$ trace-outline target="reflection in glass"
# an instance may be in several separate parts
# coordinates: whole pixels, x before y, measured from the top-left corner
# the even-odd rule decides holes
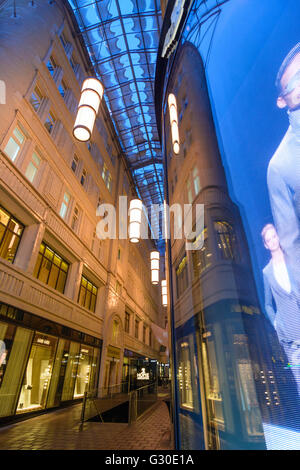
[[[211,265],[211,257],[212,255],[209,249],[208,242],[208,237],[207,228],[203,228],[205,230],[194,239],[193,244],[195,246],[195,250],[192,250],[192,259],[193,265],[194,279],[198,279],[201,273],[207,268]],[[203,245],[201,249],[197,249],[197,244],[203,241]]]
[[[236,243],[234,231],[232,225],[225,221],[215,221],[214,226],[217,238],[217,244],[218,250],[222,259],[236,259],[236,249],[235,245]]]

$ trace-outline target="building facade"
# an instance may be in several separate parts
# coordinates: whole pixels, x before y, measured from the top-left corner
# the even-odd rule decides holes
[[[66,2],[35,1],[28,4],[26,0],[16,3],[8,1],[1,3],[1,78],[5,91],[5,103],[0,106],[0,307],[1,354],[0,418],[5,419],[62,405],[82,398],[85,391],[101,390],[131,379],[131,384],[136,386],[137,363],[150,364],[160,360],[160,345],[152,332],[151,323],[164,327],[158,291],[151,285],[149,262],[152,244],[145,240],[137,246],[126,240],[99,240],[96,229],[99,218],[95,212],[101,203],[110,203],[118,210],[119,196],[128,196],[128,202],[135,195],[129,172],[105,103],[101,107],[91,141],[79,144],[73,137],[72,132],[83,79],[94,74],[85,46],[78,39],[78,27]]]

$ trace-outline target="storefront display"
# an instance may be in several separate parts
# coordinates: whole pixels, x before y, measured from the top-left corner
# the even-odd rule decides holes
[[[59,406],[64,402],[70,402],[83,397],[86,391],[96,389],[98,381],[100,360],[100,340],[66,328],[4,304],[0,304],[0,418],[28,413]],[[37,328],[44,326],[45,330],[59,331],[70,336],[79,337],[98,345],[97,347],[58,337],[52,334],[46,334],[42,331],[31,329],[36,324]]]

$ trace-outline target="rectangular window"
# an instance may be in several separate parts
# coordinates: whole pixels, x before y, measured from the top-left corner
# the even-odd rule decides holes
[[[66,49],[67,43],[66,37],[65,37],[64,33],[61,33],[61,35],[59,37],[64,49]]]
[[[35,277],[46,284],[62,293],[64,292],[65,284],[66,282],[69,265],[64,259],[48,246],[44,243],[41,243],[38,257],[36,265],[33,273]]]
[[[146,340],[146,326],[143,326],[143,341],[145,344]]]
[[[11,262],[13,262],[22,234],[24,226],[17,221],[11,214],[4,209],[5,208],[0,207],[0,257],[5,259]]]
[[[66,94],[67,87],[64,81],[62,80],[58,87],[59,92],[64,99],[65,96],[65,92]]]
[[[83,186],[85,185],[87,173],[85,169],[83,169],[80,181],[81,185]]]
[[[71,166],[71,170],[72,169],[74,173],[76,172],[79,160],[76,154],[75,156],[74,154]]]
[[[187,261],[187,257],[185,252],[184,255],[177,266],[176,271],[176,277],[177,295],[178,299],[181,296],[186,289],[188,285],[188,280]]]
[[[57,65],[53,57],[54,56],[50,56],[50,57],[47,63],[47,67],[51,75],[53,76],[54,73],[56,68],[57,68]]]
[[[135,321],[135,338],[139,339],[138,338],[139,336],[139,324],[140,322],[137,318]]]
[[[41,104],[43,97],[42,93],[38,86],[36,86],[33,91],[29,100],[32,106],[36,112],[37,112]]]
[[[67,192],[65,192],[64,195],[60,210],[60,216],[64,219],[65,219],[67,214],[68,208],[70,201],[70,194]]]
[[[95,312],[95,310],[97,295],[98,288],[84,276],[82,276],[78,299],[78,303],[82,306],[93,312]]]
[[[105,163],[103,165],[102,174],[102,178],[104,181],[106,186],[111,193],[112,185],[112,177]]]
[[[75,206],[72,219],[71,228],[74,230],[76,230],[78,224],[79,214],[79,210],[77,206]]]
[[[193,197],[191,185],[190,179],[188,179],[186,183],[187,189],[188,203],[190,203],[190,205],[193,201]]]
[[[199,193],[201,188],[200,187],[200,180],[198,174],[198,169],[196,166],[193,170],[193,177],[194,187],[195,195],[196,197]]]
[[[36,152],[33,152],[31,159],[31,160],[28,165],[26,170],[25,175],[31,183],[33,183],[35,178],[38,171],[41,160],[39,156],[38,156]]]
[[[44,124],[49,133],[51,133],[55,124],[56,120],[56,118],[52,111],[50,110],[45,122],[45,124]]]
[[[128,333],[129,333],[130,329],[130,314],[127,312],[125,312],[125,332]]]
[[[152,346],[152,331],[150,328],[149,335],[149,346]]]
[[[77,64],[73,55],[72,55],[69,60],[71,66],[74,72],[76,71]]]
[[[4,151],[14,163],[21,149],[25,142],[25,136],[18,126],[14,130],[12,135],[8,141],[4,149]]]
[[[208,244],[208,239],[207,228],[203,228],[205,230],[194,239],[193,244],[195,246],[195,250],[192,250],[192,259],[193,265],[194,279],[199,279],[200,275],[205,269],[211,265],[211,257],[212,255],[209,249]],[[203,240],[203,245],[201,249],[197,248],[198,243],[202,243]],[[203,238],[201,238],[204,237],[204,241]]]

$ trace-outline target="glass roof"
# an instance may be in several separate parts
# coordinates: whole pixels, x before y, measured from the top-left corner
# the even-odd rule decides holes
[[[151,204],[163,204],[163,168],[162,153],[156,124],[154,98],[154,86],[156,59],[162,20],[159,0],[68,0],[73,10],[96,73],[104,86],[104,96],[118,135],[121,146],[125,154],[136,185],[137,192],[143,201],[146,207],[150,209]],[[152,228],[158,230],[160,225],[157,219]],[[163,247],[163,240],[159,240],[158,247]]]

